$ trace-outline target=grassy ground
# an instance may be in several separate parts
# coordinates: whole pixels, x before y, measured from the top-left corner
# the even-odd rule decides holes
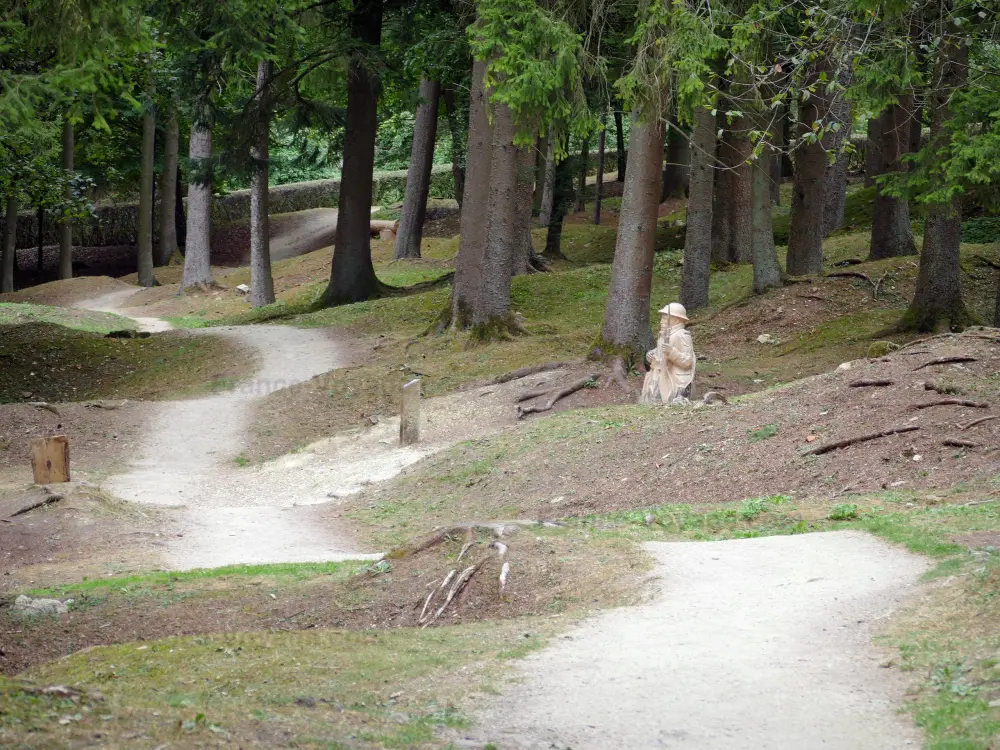
[[[242,376],[252,371],[254,364],[242,351],[218,337],[194,337],[183,332],[160,334],[147,338],[105,338],[101,327],[120,330],[116,322],[103,317],[73,318],[74,327],[46,322],[24,322],[12,325],[0,324],[0,360],[3,364],[4,377],[0,381],[0,403],[31,401],[63,402],[113,398],[146,399],[167,398],[228,388]],[[7,305],[6,310],[19,306]],[[64,321],[60,316],[48,315]]]
[[[126,331],[135,330],[136,324],[131,319],[108,313],[60,307],[22,303],[0,303],[0,326],[4,327],[36,323],[62,326],[71,329],[94,333],[106,334],[115,331]]]

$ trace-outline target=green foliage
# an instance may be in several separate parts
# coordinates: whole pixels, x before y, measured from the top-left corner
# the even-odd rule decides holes
[[[858,518],[858,508],[857,504],[851,503],[840,503],[833,506],[828,514],[827,519],[837,521],[852,520]]]
[[[750,431],[749,434],[751,442],[760,442],[771,438],[777,435],[779,431],[779,425],[775,424],[768,424],[756,430]]]
[[[470,29],[470,46],[477,59],[489,61],[485,85],[492,90],[491,101],[505,104],[512,110],[518,130],[517,143],[522,145],[533,144],[536,133],[544,136],[555,126],[556,134],[565,131],[579,134],[591,132],[597,127],[597,120],[589,113],[581,79],[583,64],[582,37],[565,22],[532,0],[484,0],[478,4],[478,20]],[[565,156],[563,139],[555,137],[557,159]]]
[[[1000,216],[980,216],[962,222],[961,239],[962,243],[983,244],[1000,242]]]

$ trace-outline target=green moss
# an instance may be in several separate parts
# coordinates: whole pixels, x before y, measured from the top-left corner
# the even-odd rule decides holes
[[[136,323],[131,319],[108,313],[25,303],[0,303],[0,326],[11,326],[35,323],[57,325],[71,329],[93,333],[106,334],[113,331],[136,330]]]

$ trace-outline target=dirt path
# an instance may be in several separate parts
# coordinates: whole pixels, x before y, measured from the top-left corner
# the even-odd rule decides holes
[[[269,248],[272,263],[297,256],[334,244],[336,230],[338,210],[330,208],[319,208],[305,210],[291,214],[285,214],[272,217]]]
[[[839,532],[708,543],[659,543],[647,545],[657,561],[663,589],[648,605],[616,610],[585,622],[552,646],[523,661],[524,682],[508,689],[496,708],[482,715],[475,739],[505,748],[689,748],[693,750],[819,748],[854,750],[920,747],[920,735],[909,719],[898,713],[903,687],[896,672],[879,666],[887,657],[872,646],[872,632],[909,592],[927,565],[925,560],[859,532]]]

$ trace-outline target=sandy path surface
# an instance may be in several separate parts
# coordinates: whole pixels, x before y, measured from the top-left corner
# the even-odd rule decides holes
[[[338,211],[332,208],[319,208],[305,210],[291,214],[286,214],[273,218],[269,245],[271,261],[274,262],[298,256],[333,244],[335,239]]]
[[[885,750],[920,747],[920,735],[908,717],[897,713],[904,686],[897,671],[878,667],[887,657],[872,646],[872,631],[912,590],[928,563],[919,557],[859,532],[837,532],[720,542],[648,544],[663,586],[652,603],[615,610],[584,623],[550,647],[522,661],[524,682],[511,687],[462,742],[493,742],[500,748],[631,748],[677,748],[705,750],[786,749]]]

